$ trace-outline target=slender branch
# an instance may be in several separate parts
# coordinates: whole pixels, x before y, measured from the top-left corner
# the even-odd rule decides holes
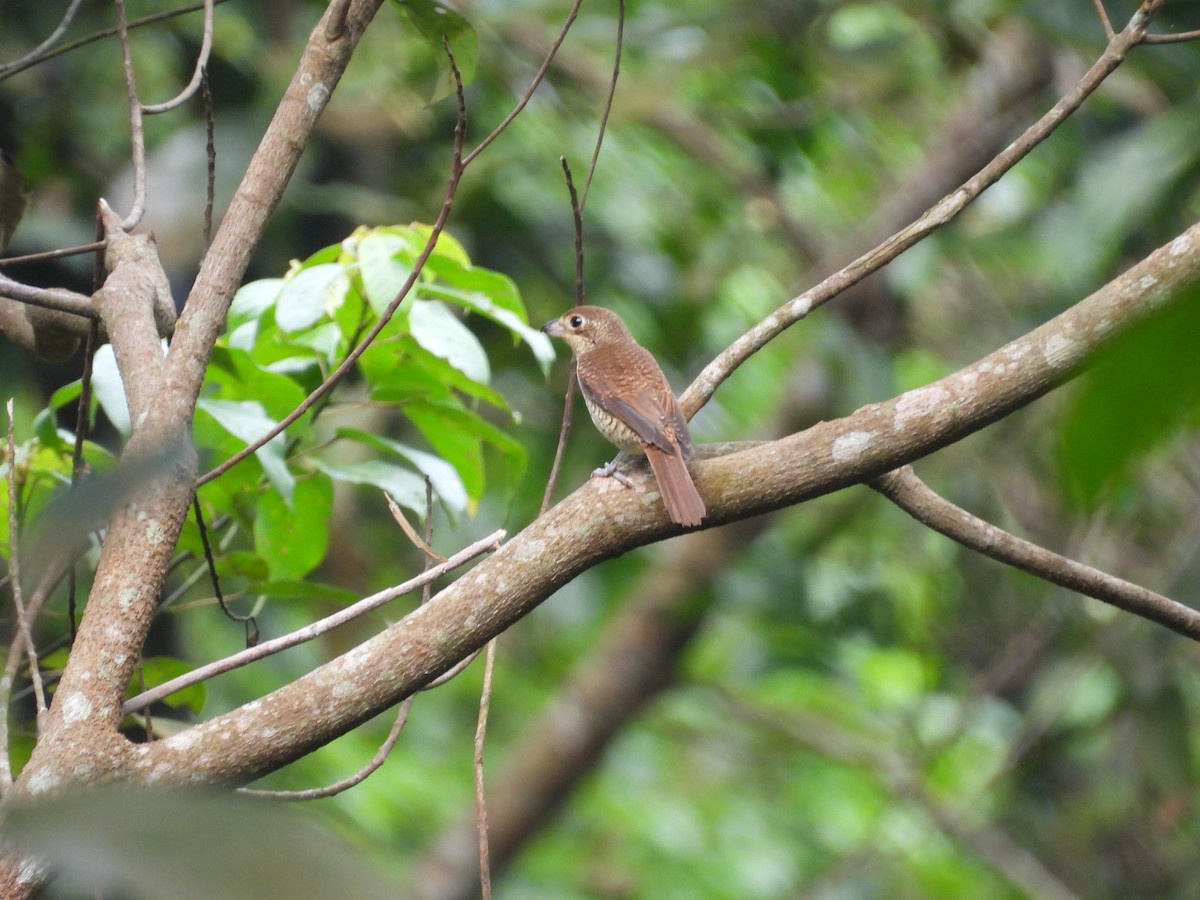
[[[1111,41],[1115,37],[1115,33],[1108,16],[1102,0],[1092,0],[1094,6],[1103,28],[1106,38]]]
[[[173,98],[158,104],[141,105],[141,112],[148,115],[158,114],[173,110],[195,95],[200,86],[210,57],[213,37],[213,24],[214,4],[213,0],[204,0],[204,16],[202,30],[202,40],[195,67],[189,83]]]
[[[118,26],[113,26],[95,32],[31,59],[0,65],[0,82],[38,64],[60,55],[64,54],[118,33]],[[127,28],[132,30],[180,16],[203,10],[206,3],[201,2],[171,10],[156,13],[128,21]],[[229,0],[214,0],[215,4],[222,4]]]
[[[103,241],[98,241],[87,244],[71,247],[33,253],[20,256],[0,258],[0,266],[17,265],[56,259],[92,252],[99,249],[103,249],[105,245]]]
[[[461,550],[442,563],[432,567],[406,582],[379,592],[333,614],[286,635],[262,643],[169,680],[126,701],[122,709],[123,714],[135,712],[180,690],[286,649],[311,640],[327,632],[424,585],[478,556],[498,549],[506,532],[501,529]]]
[[[91,297],[68,290],[57,288],[37,288],[20,283],[0,274],[0,296],[27,304],[95,320],[100,319],[100,314]]]
[[[1147,34],[1141,43],[1148,45],[1159,45],[1190,42],[1200,39],[1200,30],[1191,30],[1191,31],[1174,34]]]
[[[389,510],[394,520],[404,533],[418,550],[427,558],[442,562],[446,562],[446,557],[439,553],[424,539],[416,532],[415,528],[411,525],[398,505],[390,495],[384,492],[384,496]]]
[[[719,385],[743,363],[770,341],[818,307],[889,263],[905,251],[953,219],[967,206],[1043,141],[1092,94],[1123,61],[1130,50],[1141,42],[1153,17],[1160,9],[1164,0],[1146,0],[1125,29],[1113,38],[1099,58],[1065,95],[1043,116],[971,178],[937,202],[919,218],[814,287],[789,301],[742,335],[706,366],[680,398],[681,407],[690,418],[712,397]]]
[[[612,108],[619,76],[622,56],[625,15],[625,0],[619,0],[613,69],[605,102],[598,130],[596,142],[581,198],[578,204],[580,211],[585,208],[593,178],[598,165],[599,157]]]
[[[583,0],[575,0],[563,25],[548,51],[542,63],[534,75],[529,85],[514,107],[504,119],[472,150],[463,158],[463,166],[467,166],[502,133],[523,110],[544,78],[577,16]]]
[[[987,556],[1058,585],[1083,594],[1160,624],[1194,640],[1200,640],[1200,612],[1152,591],[1067,558],[1015,536],[971,514],[938,495],[923,482],[908,465],[868,482],[870,486],[891,500],[916,519],[951,539]]]
[[[331,797],[359,784],[381,767],[398,741],[400,735],[408,719],[416,695],[412,695],[401,703],[395,719],[387,736],[369,762],[353,775],[323,787],[296,791],[278,791],[244,788],[239,788],[236,793],[256,798],[292,802]]]
[[[45,40],[27,54],[11,62],[0,64],[0,74],[15,69],[20,69],[37,61],[52,47],[65,32],[72,22],[81,4],[81,0],[71,0],[70,4],[59,23]]]
[[[32,612],[25,606],[21,586],[21,579],[16,488],[17,465],[14,435],[14,402],[10,397],[6,402],[7,425],[6,445],[9,468],[7,483],[8,497],[9,559],[9,584],[17,619],[18,629],[24,641],[29,667],[31,681],[36,699],[37,716],[40,723],[47,707],[35,646],[32,635]]]
[[[146,174],[145,161],[145,140],[143,122],[143,108],[138,98],[125,10],[124,0],[115,0],[118,33],[127,93],[131,131],[131,161],[133,176],[133,199],[131,208],[121,224],[126,231],[134,228],[142,219],[145,209]]]
[[[476,731],[473,748],[477,834],[480,869],[481,900],[491,900],[492,894],[486,799],[483,763],[492,688],[492,682],[496,652],[497,639],[493,638],[487,644],[482,690]]]

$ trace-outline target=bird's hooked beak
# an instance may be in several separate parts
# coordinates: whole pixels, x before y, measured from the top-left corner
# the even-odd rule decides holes
[[[559,319],[553,319],[542,326],[541,331],[551,337],[556,337],[560,338],[564,337],[566,333]]]

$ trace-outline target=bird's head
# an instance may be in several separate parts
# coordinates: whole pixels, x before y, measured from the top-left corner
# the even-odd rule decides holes
[[[541,330],[549,336],[563,339],[575,354],[579,355],[599,347],[624,340],[631,340],[628,330],[620,318],[610,310],[595,306],[584,305],[571,308],[558,318],[546,323]]]

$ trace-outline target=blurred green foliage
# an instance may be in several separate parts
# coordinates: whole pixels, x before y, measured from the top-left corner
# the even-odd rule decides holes
[[[526,849],[500,886],[500,897],[912,897],[1193,896],[1200,887],[1196,791],[1200,701],[1197,650],[1179,637],[968,554],[857,488],[777,515],[762,534],[737,546],[719,576],[693,587],[707,616],[670,689],[624,730],[564,809]],[[651,1],[630,5],[616,103],[585,213],[588,299],[614,307],[679,387],[750,324],[858,253],[886,212],[926,185],[922,165],[977,97],[1011,71],[1048,64],[1054,74],[988,117],[1007,126],[992,152],[1053,103],[1104,46],[1091,5],[962,0],[931,3]],[[556,315],[574,296],[571,215],[557,157],[567,155],[578,177],[590,157],[612,66],[614,6],[585,4],[548,80],[508,131],[467,171],[446,236],[412,297],[332,399],[251,460],[202,488],[227,595],[273,636],[414,573],[421,560],[390,522],[378,488],[423,515],[425,475],[436,485],[435,545],[447,551],[501,525],[516,529],[536,515],[557,432],[565,363],[553,367],[528,326]],[[1200,47],[1140,47],[1084,107],[958,220],[869,281],[883,307],[843,297],[778,339],[727,382],[693,425],[698,441],[768,438],[932,380],[1049,319],[1200,216]],[[416,22],[439,4],[386,5],[366,36],[262,245],[212,363],[194,432],[213,465],[293,408],[389,302],[428,231],[386,223],[432,221],[443,199],[455,116],[441,51]],[[917,467],[934,488],[995,523],[1193,605],[1200,603],[1196,298],[1129,338],[1086,377]],[[114,43],[92,44],[0,83],[0,134],[33,189],[10,254],[88,241],[96,196],[121,203],[129,141]],[[438,830],[470,811],[472,738],[480,677],[475,669],[418,701],[394,757],[360,787],[317,805],[338,828],[412,873]],[[671,563],[674,547],[653,547],[579,578],[502,639],[487,756],[497,764],[648,572]],[[323,4],[221,4],[210,75],[216,104],[218,207],[229,195]],[[483,3],[457,8],[478,47],[468,98],[468,147],[507,115],[561,24],[566,2]],[[0,385],[15,398],[24,520],[67,480],[77,364],[42,368],[0,346]],[[181,297],[200,258],[204,163],[201,113],[150,120],[150,222]],[[147,657],[201,662],[240,649],[244,631],[215,612],[190,522]],[[208,684],[204,715],[227,709],[291,679],[412,608],[402,602],[365,622]],[[140,88],[148,100],[171,95],[197,47],[197,19],[181,18],[134,35]],[[389,726],[380,720],[267,779],[275,788],[323,785],[362,766]],[[52,29],[55,9],[0,7],[0,58],[19,56]],[[559,492],[580,483],[612,450],[577,419]],[[89,265],[76,260],[13,275],[86,291]],[[1167,2],[1157,30],[1200,28],[1194,4]],[[120,448],[118,412],[87,451],[98,468]],[[42,646],[62,640],[65,600],[42,622]],[[103,10],[87,10],[73,32],[105,26]],[[1118,27],[1132,5],[1106,4]]]

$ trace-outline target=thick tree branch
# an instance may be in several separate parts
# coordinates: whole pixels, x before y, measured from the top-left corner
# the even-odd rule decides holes
[[[636,491],[594,479],[535,521],[498,552],[424,606],[354,650],[261,699],[159,743],[138,747],[138,769],[164,778],[239,782],[252,779],[307,753],[404,698],[526,614],[563,585],[601,561],[680,532],[665,517],[651,481],[642,478]],[[937,382],[788,437],[694,465],[697,484],[710,506],[709,528],[786,506],[877,476],[971,434],[1040,397],[1079,372],[1113,340],[1182,296],[1180,289],[1200,279],[1200,228],[1198,224],[1068,311],[968,367]]]
[[[188,511],[195,475],[195,455],[183,451],[173,471],[143,488],[112,518],[88,603],[42,739],[10,794],[54,789],[79,778],[99,784],[123,772],[134,748],[116,731],[126,690],[148,628],[179,531]],[[225,322],[225,313],[271,212],[275,208],[320,115],[381,0],[361,0],[352,5],[338,40],[326,41],[324,22],[316,24],[297,70],[219,228],[180,318],[157,384],[155,401],[136,424],[125,454],[128,459],[184,443],[211,349]],[[0,870],[0,894],[16,885],[15,872]]]

